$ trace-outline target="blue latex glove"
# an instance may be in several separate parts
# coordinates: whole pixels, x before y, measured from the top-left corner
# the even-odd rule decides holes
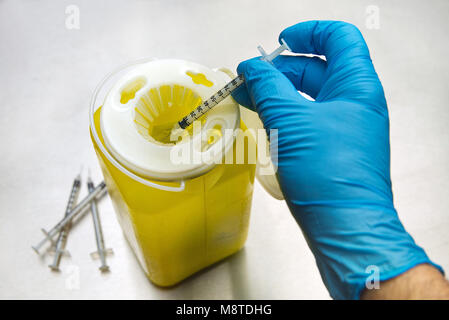
[[[433,264],[425,253],[405,230],[398,217],[393,202],[390,173],[389,117],[383,89],[372,63],[367,46],[359,30],[351,24],[335,21],[309,21],[289,27],[280,34],[294,52],[325,55],[326,61],[316,57],[280,56],[274,60],[275,67],[257,58],[242,62],[238,67],[238,73],[245,76],[246,84],[233,93],[233,97],[241,104],[258,112],[266,130],[278,129],[278,180],[290,210],[299,224],[312,251],[324,282],[333,298],[342,299],[358,299],[369,275],[365,269],[373,264],[379,268],[381,281],[394,277],[418,264],[427,263]],[[310,101],[301,96],[296,90],[303,91],[316,100]]]

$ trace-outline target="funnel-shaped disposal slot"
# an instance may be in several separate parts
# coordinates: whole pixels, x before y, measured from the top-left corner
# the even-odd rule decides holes
[[[202,100],[199,95],[190,89],[180,85],[164,85],[159,87],[148,90],[139,100],[136,104],[134,119],[138,132],[147,140],[160,144],[172,144],[176,142],[170,140],[170,133],[176,123],[184,116],[201,104]]]

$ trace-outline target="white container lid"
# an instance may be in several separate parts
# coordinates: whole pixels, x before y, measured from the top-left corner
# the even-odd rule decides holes
[[[173,91],[183,87],[184,93],[183,98],[192,100],[199,97],[203,101],[223,87],[229,80],[229,76],[220,71],[213,70],[199,64],[182,60],[169,59],[171,60],[155,60],[136,66],[115,83],[106,97],[101,110],[100,125],[106,148],[118,162],[130,170],[144,177],[164,181],[178,181],[198,176],[212,169],[215,165],[217,157],[222,157],[232,146],[236,136],[222,133],[220,142],[204,146],[204,138],[209,129],[216,128],[222,132],[228,129],[234,130],[239,127],[240,117],[239,105],[229,96],[207,114],[207,118],[201,129],[202,134],[195,134],[188,141],[175,144],[164,144],[154,140],[151,135],[144,133],[153,120],[166,108],[178,107],[169,99],[162,97],[162,90],[169,96],[175,96]],[[179,154],[180,148],[184,150],[190,150],[190,161],[179,162],[179,159],[173,159],[173,155]],[[134,87],[133,95],[124,98],[123,91]],[[197,81],[192,75],[205,75],[206,82]],[[179,119],[185,115],[181,111]]]

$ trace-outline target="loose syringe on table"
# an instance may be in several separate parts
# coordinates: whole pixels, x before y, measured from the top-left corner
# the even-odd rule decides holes
[[[54,244],[54,258],[53,263],[49,265],[50,269],[54,271],[59,271],[59,266],[62,256],[65,255],[70,256],[69,252],[65,248],[66,243],[67,239],[70,229],[70,223],[63,228],[61,230],[58,237],[56,242]],[[78,174],[73,182],[71,191],[69,197],[65,212],[64,217],[69,214],[75,204],[78,195],[80,190],[81,184],[81,174],[82,173]]]
[[[244,83],[244,79],[243,75],[239,75],[228,83],[221,89],[201,104],[194,110],[180,120],[170,132],[180,129],[185,129],[189,126],[196,120],[203,116],[207,112],[217,105],[232,93],[237,88]],[[56,235],[79,214],[84,211],[91,202],[97,198],[100,198],[106,191],[106,186],[104,182],[102,182],[92,191],[74,208],[59,222],[49,231],[42,229],[46,237],[36,245],[31,247],[38,254],[40,249],[47,241],[53,242],[53,237]],[[270,54],[266,53],[260,45],[258,49],[261,54],[261,59],[270,63],[281,53],[286,50],[291,51],[291,50],[285,41],[281,39],[281,45]]]
[[[58,222],[48,233],[45,229],[42,229],[46,237],[36,245],[32,247],[35,252],[39,254],[40,248],[48,241],[53,242],[53,237],[54,237],[79,214],[85,210],[92,200],[99,198],[107,191],[105,183],[102,182],[91,192],[76,206],[69,212],[65,215],[63,219]]]

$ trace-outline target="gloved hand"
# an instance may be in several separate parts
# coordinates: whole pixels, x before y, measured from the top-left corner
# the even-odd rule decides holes
[[[351,24],[335,21],[310,21],[295,25],[284,30],[280,35],[295,53],[325,55],[326,61],[317,57],[291,56],[280,56],[274,60],[275,67],[257,58],[240,63],[237,72],[245,75],[245,84],[232,94],[237,102],[258,112],[266,130],[278,129],[278,159],[272,159],[278,166],[277,177],[290,210],[299,224],[312,251],[324,282],[333,298],[342,299],[358,299],[369,275],[367,267],[377,265],[381,281],[394,277],[419,264],[432,263],[425,253],[405,230],[394,207],[390,176],[389,120],[387,106],[382,86],[371,61],[367,46],[359,30]],[[304,92],[316,100],[308,100],[299,94],[297,90]]]

